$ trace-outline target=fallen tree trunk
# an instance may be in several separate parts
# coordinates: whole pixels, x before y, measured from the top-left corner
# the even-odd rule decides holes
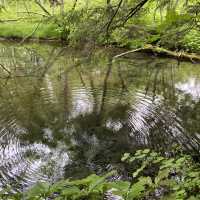
[[[113,57],[115,59],[126,55],[132,53],[139,52],[152,53],[157,55],[160,56],[174,58],[181,61],[189,61],[194,63],[195,62],[200,62],[200,55],[199,55],[192,53],[178,52],[168,50],[160,47],[149,45],[147,45],[147,46],[133,50],[128,51],[117,55]]]

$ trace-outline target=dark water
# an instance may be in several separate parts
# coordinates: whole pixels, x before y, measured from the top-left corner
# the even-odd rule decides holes
[[[174,60],[157,58],[141,55],[137,55],[130,59],[126,58],[115,60],[110,59],[116,53],[110,50],[98,49],[89,57],[87,47],[82,51],[69,49],[61,50],[61,48],[48,45],[28,44],[23,46],[2,43],[0,47],[0,181],[0,188],[9,185],[15,189],[25,188],[40,180],[54,181],[64,177],[82,177],[90,173],[99,173],[114,168],[120,167],[120,157],[125,152],[132,152],[141,148],[150,148],[160,151],[170,151],[174,145],[179,144],[188,152],[199,152],[200,138],[200,65],[188,63],[178,63]]]

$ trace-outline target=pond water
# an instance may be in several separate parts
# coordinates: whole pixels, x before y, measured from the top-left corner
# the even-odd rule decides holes
[[[107,170],[121,167],[120,158],[124,152],[133,152],[138,149],[149,148],[161,151],[169,151],[177,144],[181,145],[186,151],[200,153],[200,64],[180,63],[174,60],[136,54],[130,58],[122,58],[112,61],[112,56],[116,54],[116,50],[104,49],[98,49],[88,56],[88,48],[76,51],[69,48],[64,49],[53,45],[41,44],[26,44],[22,46],[4,42],[0,46],[0,188],[10,185],[13,189],[18,190],[26,188],[38,181],[54,181],[64,177],[72,178],[83,177],[91,173],[100,174]]]

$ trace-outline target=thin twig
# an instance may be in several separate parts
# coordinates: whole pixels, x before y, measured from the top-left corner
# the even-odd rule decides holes
[[[37,25],[35,29],[31,32],[31,34],[21,40],[23,41],[20,42],[20,46],[23,42],[24,44],[24,41],[31,37],[38,29],[41,23],[42,23],[42,19]]]
[[[51,16],[51,15],[47,9],[37,0],[35,0],[35,2],[44,12],[50,16]]]
[[[16,13],[20,13],[24,14],[22,13],[32,14],[39,15],[45,17],[50,17],[48,16],[47,15],[35,12],[29,11],[28,13],[26,12],[18,12]]]

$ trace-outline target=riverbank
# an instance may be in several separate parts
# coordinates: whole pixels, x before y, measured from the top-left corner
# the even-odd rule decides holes
[[[23,40],[27,39],[38,40],[60,40],[60,34],[57,30],[57,25],[50,23],[45,24],[43,23],[40,24],[35,22],[11,22],[7,23],[0,23],[0,36],[1,38],[10,39],[19,39]]]
[[[199,63],[200,61],[200,54],[193,53],[189,53],[182,51],[176,52],[178,51],[173,51],[163,48],[157,46],[153,46],[148,44],[144,46],[144,47],[136,49],[130,50],[132,49],[128,48],[120,48],[120,50],[118,45],[113,46],[114,47],[118,49],[120,53],[113,56],[113,59],[117,59],[120,57],[126,57],[127,55],[139,52],[147,54],[152,55],[159,57],[163,57],[175,59],[179,61],[185,61],[195,63]],[[26,37],[24,38],[16,36],[11,36],[13,37],[0,37],[0,41],[18,42],[20,44],[24,43],[25,42],[48,43],[50,43],[62,45],[66,46],[67,45],[66,41],[64,41],[60,38],[46,38],[40,37],[42,38]],[[105,48],[105,45],[100,45],[104,48]],[[108,45],[109,47],[113,47],[111,46],[113,45]]]
[[[79,41],[74,43],[67,38],[62,38],[62,34],[59,30],[59,26],[55,23],[51,22],[45,23],[44,22],[40,23],[36,21],[29,21],[19,22],[14,21],[8,22],[0,23],[0,41],[8,40],[9,41],[16,41],[21,44],[24,42],[47,42],[75,46],[84,46],[88,42],[92,41],[87,41],[86,37],[84,42],[82,37],[81,41]],[[124,49],[124,52],[129,52],[129,50],[133,53],[138,51],[164,57],[171,57],[180,60],[184,60],[192,62],[200,62],[199,50],[200,46],[199,41],[199,35],[194,31],[187,34],[184,40],[184,43],[180,44],[179,48],[178,50],[173,47],[169,48],[164,43],[162,46],[158,46],[154,45],[155,49],[147,49],[150,45],[152,48],[152,43],[145,43],[144,41],[137,45],[130,45],[138,41],[130,38],[124,43],[124,41],[119,39],[115,40],[114,38],[111,40],[106,42],[96,41],[97,45],[102,46],[111,46]],[[155,50],[159,48],[159,51]]]
[[[101,1],[88,4],[81,1],[76,2],[70,1],[66,3],[63,11],[61,5],[53,7],[48,2],[36,3],[39,1],[31,2],[19,2],[8,3],[0,13],[0,35],[1,39],[17,40],[21,42],[28,41],[46,41],[63,42],[63,41],[71,46],[81,46],[86,43],[95,43],[99,45],[112,45],[116,47],[124,48],[130,50],[134,50],[139,48],[143,48],[148,45],[156,46],[168,50],[176,52],[193,53],[200,54],[200,37],[199,30],[192,26],[191,29],[182,26],[179,18],[182,17],[181,12],[181,7],[178,7],[177,10],[172,13],[165,13],[165,16],[161,16],[159,13],[155,13],[151,11],[147,12],[142,15],[138,15],[125,25],[119,24],[119,28],[117,28],[106,21],[111,17],[106,8],[105,2]],[[155,3],[150,3],[149,7],[157,12]],[[115,23],[118,23],[117,18]]]

